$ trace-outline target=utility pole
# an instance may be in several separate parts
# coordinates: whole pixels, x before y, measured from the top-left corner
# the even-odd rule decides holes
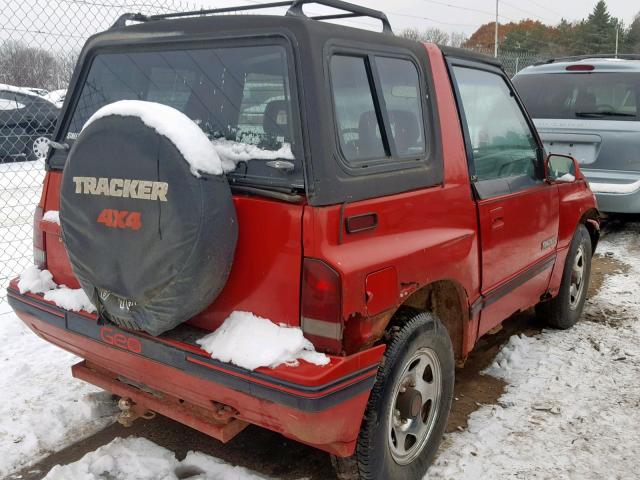
[[[618,54],[619,38],[619,26],[616,26],[616,30],[615,49],[615,58],[618,58]]]
[[[498,12],[499,4],[499,0],[496,0],[496,7],[495,24],[494,45],[494,57],[496,57],[497,59],[498,53],[498,27],[499,23],[498,21],[499,17]]]

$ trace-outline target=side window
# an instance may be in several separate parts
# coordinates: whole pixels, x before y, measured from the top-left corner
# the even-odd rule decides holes
[[[423,124],[423,116],[418,71],[411,61],[396,58],[382,57],[376,57],[376,64],[381,84],[384,99],[391,126],[393,137],[398,155],[402,157],[423,155],[425,151],[425,144]]]
[[[537,162],[537,144],[524,115],[506,82],[500,75],[485,71],[466,67],[454,67],[454,73],[460,95],[469,134],[477,180],[476,187],[482,197],[518,191],[542,183]]]
[[[364,57],[336,55],[331,58],[330,70],[339,140],[344,155],[348,161],[354,161],[386,157],[374,102],[374,98]]]

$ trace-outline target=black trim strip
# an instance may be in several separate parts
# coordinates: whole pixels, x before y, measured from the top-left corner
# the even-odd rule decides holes
[[[517,288],[521,286],[536,276],[554,265],[556,258],[555,253],[550,256],[543,259],[509,281],[480,296],[471,306],[471,315],[474,316],[482,310],[499,300]]]
[[[309,412],[319,412],[340,404],[348,399],[372,388],[374,383],[378,365],[372,365],[351,373],[337,380],[318,386],[309,386],[296,384],[211,359],[132,332],[120,329],[114,325],[108,324],[114,333],[122,333],[139,341],[142,347],[143,355],[124,350],[128,354],[140,356],[249,395],[299,410]],[[31,297],[26,297],[8,288],[8,300],[11,308],[28,313],[54,326],[88,338],[108,348],[114,348],[100,339],[100,326],[96,322],[76,313],[54,307]],[[188,360],[187,357],[195,358],[199,362],[209,364],[212,368]],[[284,389],[297,391],[297,393],[281,390]],[[255,381],[239,376],[252,377]],[[272,385],[266,385],[257,382],[267,382]],[[345,386],[350,380],[354,382]],[[51,312],[58,311],[59,315]]]

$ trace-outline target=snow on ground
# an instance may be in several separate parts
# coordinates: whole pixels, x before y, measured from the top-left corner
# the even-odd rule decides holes
[[[0,303],[5,295],[5,290],[10,280],[18,275],[29,265],[33,263],[33,249],[32,245],[33,223],[33,214],[40,197],[45,172],[42,161],[28,162],[0,163]]]
[[[535,337],[513,336],[486,372],[510,383],[497,405],[484,406],[470,416],[468,430],[448,435],[436,463],[429,471],[428,479],[581,479],[634,479],[640,470],[640,301],[637,294],[640,288],[640,224],[628,225],[627,231],[606,236],[598,247],[599,253],[610,252],[619,260],[630,265],[629,274],[608,276],[597,297],[589,299],[583,319],[569,331],[544,331]]]
[[[116,480],[175,480],[186,478],[193,480],[262,480],[266,479],[241,467],[234,467],[215,458],[201,453],[189,452],[183,461],[178,461],[172,452],[146,439],[133,437],[124,439],[118,438],[92,452],[87,454],[77,462],[64,466],[56,466],[46,475],[45,480],[101,480],[107,478]]]
[[[8,474],[99,431],[114,420],[114,405],[109,394],[71,377],[70,367],[80,359],[39,338],[16,317],[3,297],[9,281],[24,271],[33,261],[32,245],[33,213],[38,202],[44,176],[43,162],[0,163],[0,340],[0,391],[2,395],[0,406],[0,478],[5,478]],[[42,291],[56,285],[33,267],[32,280],[41,283]],[[38,291],[37,285],[30,286]]]
[[[215,359],[225,362],[229,362],[252,371],[260,367],[270,367],[274,368],[282,364],[298,366],[298,358],[317,365],[325,365],[329,363],[329,359],[326,355],[316,352],[312,343],[304,337],[301,329],[284,326],[279,326],[268,320],[247,312],[233,312],[216,331],[200,339],[196,342]]]
[[[5,478],[9,473],[31,464],[46,456],[97,432],[114,420],[115,407],[110,395],[71,376],[70,367],[80,359],[40,339],[15,316],[6,302],[1,302],[0,308],[0,390],[3,396],[0,405],[0,478]]]

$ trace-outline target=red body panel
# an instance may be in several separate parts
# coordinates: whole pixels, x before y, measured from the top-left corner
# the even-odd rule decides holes
[[[482,291],[487,292],[539,261],[553,252],[558,230],[558,199],[557,188],[544,183],[537,187],[509,195],[478,202],[479,218],[482,242]],[[552,240],[546,248],[542,248],[543,242]]]
[[[304,256],[323,259],[340,273],[343,281],[343,317],[348,324],[350,318],[361,316],[367,318],[366,278],[373,273],[392,266],[397,272],[396,297],[386,305],[376,305],[376,311],[394,311],[410,293],[427,284],[440,280],[452,280],[461,286],[466,294],[467,305],[479,296],[480,278],[476,209],[469,182],[465,152],[459,119],[444,60],[438,47],[427,45],[433,72],[442,136],[442,148],[444,159],[444,185],[407,193],[346,204],[343,209],[340,205],[319,208],[306,206],[304,216]],[[379,221],[375,229],[349,234],[342,219],[375,212]],[[464,344],[469,352],[475,342],[477,324],[469,322],[464,325]],[[368,318],[370,331],[375,332],[376,318]],[[360,325],[357,332],[367,331],[367,325]],[[357,342],[350,342],[351,348],[357,348]],[[364,341],[364,335],[360,334],[360,341]]]
[[[335,383],[337,389],[368,374],[371,383],[385,346],[371,346],[380,338],[396,309],[422,288],[440,280],[455,286],[462,309],[459,357],[467,356],[478,337],[516,311],[535,305],[545,293],[557,294],[568,247],[578,222],[595,207],[595,200],[583,179],[571,184],[547,185],[476,203],[470,182],[460,119],[444,57],[436,45],[425,45],[432,71],[440,129],[444,174],[443,185],[373,199],[323,207],[291,203],[245,195],[234,195],[239,225],[239,237],[231,275],[221,295],[206,310],[189,321],[195,326],[214,331],[232,311],[245,310],[287,325],[300,325],[301,274],[303,257],[319,259],[338,273],[341,288],[341,319],[344,324],[343,356],[333,356],[329,366],[319,367],[302,362],[301,366],[258,370],[261,379],[203,362],[204,351],[165,336],[153,341],[189,353],[187,362],[282,392],[311,388],[305,399],[320,397],[312,388]],[[216,401],[235,409],[240,420],[275,430],[289,437],[342,456],[352,455],[370,390],[340,397],[340,403],[318,411],[305,411],[260,398],[139,355],[143,347],[124,333],[104,332],[96,340],[41,320],[33,309],[64,318],[39,297],[39,303],[30,303],[29,296],[23,296],[24,308],[17,313],[38,335],[107,370],[207,409]],[[56,282],[77,288],[57,224],[42,222],[48,266]],[[59,210],[60,171],[47,173],[41,206],[48,210]],[[345,227],[349,218],[366,215],[365,229],[351,234]],[[84,314],[87,322],[95,322],[95,316]],[[363,367],[375,370],[363,374]]]
[[[556,187],[543,182],[540,186],[512,194],[478,202],[479,219],[482,243],[482,293],[486,294],[506,284],[547,258],[552,256],[557,242],[558,222],[558,195]],[[482,310],[478,336],[482,335],[513,314],[538,302],[547,289],[552,269],[551,263],[549,266],[522,285]]]
[[[563,268],[570,244],[577,226],[584,216],[590,213],[597,211],[597,205],[596,200],[587,183],[580,172],[577,172],[576,177],[578,180],[573,183],[563,183],[557,184],[559,195],[559,223],[557,253],[557,260],[553,270],[549,286],[549,292],[551,296],[556,296],[559,290],[562,278]]]

